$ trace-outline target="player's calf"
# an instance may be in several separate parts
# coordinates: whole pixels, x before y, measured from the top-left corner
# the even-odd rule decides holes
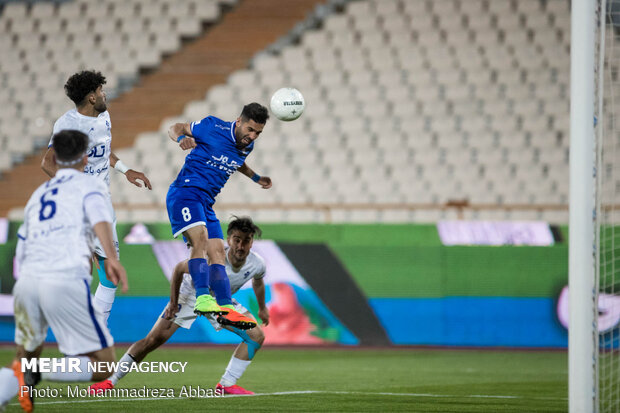
[[[246,346],[247,350],[247,358],[250,362],[253,359],[257,351],[261,348],[264,341],[264,334],[260,328],[258,328],[247,330],[243,330],[236,328],[232,328],[232,331],[236,334],[242,339]]]

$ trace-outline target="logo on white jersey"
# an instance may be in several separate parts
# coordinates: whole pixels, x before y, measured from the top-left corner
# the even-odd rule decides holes
[[[89,159],[91,157],[95,158],[104,157],[106,152],[106,146],[107,145],[103,144],[101,145],[93,146],[88,154]]]

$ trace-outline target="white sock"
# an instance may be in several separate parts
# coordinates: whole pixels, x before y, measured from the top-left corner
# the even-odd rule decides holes
[[[46,372],[41,373],[41,378],[45,380],[53,381],[66,382],[80,382],[91,381],[93,373],[88,369],[88,365],[90,361],[90,358],[86,356],[78,356],[74,357],[67,357],[80,360],[78,365],[80,371],[70,371],[68,368],[65,372],[60,371],[45,373]],[[64,365],[69,365],[69,362]]]
[[[109,379],[112,383],[114,385],[128,373],[128,371],[122,371],[127,369],[125,369],[119,368]],[[120,365],[122,366],[126,363],[127,366],[131,366],[136,363],[132,356],[127,353],[125,353],[121,358],[119,361]]]
[[[0,370],[0,408],[8,403],[12,398],[18,394],[19,388],[19,383],[17,379],[14,374],[12,369],[3,366]]]
[[[116,288],[112,288],[104,286],[100,283],[98,286],[94,296],[94,300],[97,306],[102,310],[106,324],[108,320],[111,310],[113,304],[115,299]]]
[[[237,358],[233,355],[230,360],[225,372],[220,381],[220,382],[224,387],[228,387],[236,384],[237,380],[239,380],[251,362],[250,360],[242,360]]]

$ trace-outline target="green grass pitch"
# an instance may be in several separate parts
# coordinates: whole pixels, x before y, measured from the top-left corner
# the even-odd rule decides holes
[[[268,348],[261,350],[238,384],[257,393],[253,396],[214,398],[177,398],[183,386],[210,388],[218,381],[230,358],[232,347],[184,347],[166,346],[147,356],[146,361],[188,361],[185,373],[132,373],[119,383],[119,388],[170,388],[176,396],[172,399],[144,399],[139,397],[122,399],[85,397],[81,398],[67,398],[66,388],[77,384],[41,382],[37,388],[58,388],[66,395],[58,398],[37,398],[34,411],[47,412],[111,412],[124,412],[263,411],[338,411],[477,412],[567,412],[567,356],[565,352],[456,350],[339,348],[335,349],[296,349]],[[13,357],[14,349],[7,346],[0,348],[0,364],[7,365]],[[8,407],[7,412],[22,411],[15,398]],[[43,356],[59,356],[55,349],[45,348]],[[117,358],[126,350],[117,347]],[[78,384],[81,389],[87,384]]]

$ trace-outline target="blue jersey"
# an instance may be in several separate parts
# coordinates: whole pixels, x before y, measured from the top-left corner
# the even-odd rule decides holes
[[[209,116],[199,121],[191,123],[191,131],[197,145],[187,156],[183,167],[171,186],[182,187],[195,187],[204,191],[214,200],[232,174],[244,163],[246,158],[253,149],[254,142],[242,149],[236,148],[235,131],[236,121],[227,122],[212,116]]]

